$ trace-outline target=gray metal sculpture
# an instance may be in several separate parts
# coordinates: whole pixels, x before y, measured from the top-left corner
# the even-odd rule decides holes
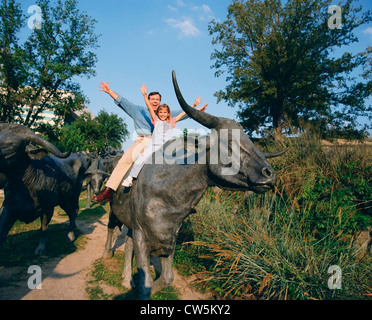
[[[275,154],[265,154],[258,150],[244,132],[240,124],[230,119],[216,117],[191,108],[182,97],[173,72],[173,82],[178,100],[182,108],[190,117],[204,126],[212,130],[212,134],[208,137],[196,141],[186,142],[182,139],[168,142],[163,148],[153,155],[153,164],[146,164],[130,190],[121,187],[114,195],[112,203],[108,233],[104,256],[111,256],[112,240],[115,226],[122,223],[129,228],[131,237],[126,238],[125,253],[126,258],[123,275],[123,285],[130,288],[132,277],[132,250],[134,250],[140,281],[140,293],[142,299],[148,299],[150,295],[171,284],[173,280],[172,262],[178,233],[184,219],[190,214],[195,212],[195,208],[208,187],[215,186],[232,190],[249,190],[259,193],[263,193],[273,188],[276,181],[276,173],[265,158],[278,157],[286,151]],[[150,274],[150,255],[160,258],[161,273],[158,279],[154,282]],[[229,162],[225,160],[229,153],[236,158]]]
[[[0,191],[2,188],[3,190],[5,186],[7,181],[6,176],[4,174],[0,173]]]
[[[118,162],[122,156],[122,152],[117,152],[116,150],[111,153],[102,155],[97,158],[92,160],[91,164],[85,173],[85,177],[87,190],[87,200],[86,209],[90,209],[91,205],[92,194],[97,195],[101,192],[102,187],[106,179],[110,176]]]
[[[103,159],[100,157],[93,160],[91,164],[85,173],[86,184],[87,188],[87,200],[86,209],[90,209],[90,206],[92,197],[92,193],[98,195],[100,192],[105,179],[111,175],[106,169],[103,162]]]
[[[68,240],[74,241],[75,220],[79,209],[78,202],[85,170],[79,157],[75,154],[61,152],[52,144],[37,135],[28,128],[17,124],[0,123],[0,172],[6,175],[8,182],[5,188],[5,199],[0,212],[0,245],[4,242],[8,233],[15,221],[19,220],[26,223],[30,223],[39,217],[41,218],[41,240],[35,251],[38,255],[44,253],[46,248],[46,232],[54,211],[54,207],[58,205],[66,212],[70,220],[68,232]],[[30,145],[30,142],[43,148],[38,149]],[[48,151],[56,156],[47,156]]]

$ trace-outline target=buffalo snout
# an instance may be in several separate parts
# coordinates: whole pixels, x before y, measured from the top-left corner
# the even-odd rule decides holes
[[[262,170],[262,172],[263,176],[269,179],[273,179],[271,178],[276,176],[276,175],[275,171],[272,168],[268,167],[264,167]]]

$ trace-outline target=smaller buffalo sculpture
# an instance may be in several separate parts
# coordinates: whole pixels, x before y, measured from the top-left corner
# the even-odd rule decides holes
[[[3,190],[7,182],[6,176],[4,174],[0,173],[0,191],[2,188]]]
[[[52,144],[37,135],[30,129],[17,124],[0,123],[0,172],[6,176],[8,182],[5,186],[5,199],[0,212],[0,246],[5,240],[16,219],[26,223],[30,223],[40,217],[41,221],[41,237],[40,242],[35,252],[42,255],[46,249],[46,233],[54,211],[54,207],[59,205],[68,215],[70,222],[68,232],[68,240],[75,241],[74,231],[76,227],[75,221],[79,208],[78,202],[85,171],[86,170],[77,154],[62,153]],[[33,147],[30,143],[43,147],[40,149]],[[49,150],[54,156],[46,155]]]
[[[94,159],[89,167],[85,173],[85,177],[87,189],[87,200],[86,209],[90,209],[90,205],[92,197],[92,193],[96,195],[98,195],[100,192],[105,179],[110,176],[110,174],[106,169],[103,163],[103,161],[101,157]]]
[[[87,190],[87,200],[86,209],[90,209],[91,204],[92,194],[97,195],[101,192],[102,186],[107,178],[108,178],[113,171],[118,162],[122,156],[122,153],[114,154],[109,154],[93,159],[89,167],[85,173],[85,178]]]
[[[140,281],[140,294],[142,299],[149,299],[150,295],[171,284],[173,280],[173,270],[172,265],[177,236],[183,221],[187,216],[195,212],[195,208],[208,187],[216,186],[226,189],[241,191],[253,191],[257,193],[263,193],[274,188],[276,181],[276,173],[266,159],[282,155],[287,150],[274,154],[265,154],[258,150],[245,133],[241,125],[234,121],[226,118],[221,118],[193,109],[186,103],[181,94],[173,72],[173,81],[175,90],[179,103],[188,116],[204,126],[212,130],[212,134],[201,143],[196,142],[189,144],[182,139],[167,142],[162,149],[156,152],[153,156],[152,162],[145,165],[130,190],[120,186],[113,196],[108,232],[104,255],[110,257],[115,226],[123,224],[128,227],[129,231],[125,246],[125,261],[123,275],[123,285],[130,288],[132,280],[132,254],[134,249]],[[160,258],[161,270],[160,276],[154,281],[150,274],[150,255]],[[189,157],[189,161],[171,162],[167,163],[166,158],[172,158],[174,154],[179,155],[181,160]],[[229,154],[232,154],[231,162],[225,161]],[[164,159],[162,164],[155,159]]]

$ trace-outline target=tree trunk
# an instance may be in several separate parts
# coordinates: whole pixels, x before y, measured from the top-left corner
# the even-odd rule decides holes
[[[276,101],[272,106],[272,112],[271,110],[272,116],[272,121],[274,138],[277,139],[281,136],[282,130],[282,123],[281,123],[283,112],[283,103],[279,101]]]

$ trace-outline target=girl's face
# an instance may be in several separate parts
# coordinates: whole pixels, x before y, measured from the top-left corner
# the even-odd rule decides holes
[[[159,119],[162,121],[167,121],[168,116],[169,114],[166,108],[161,108],[158,110],[158,114],[157,114]]]

